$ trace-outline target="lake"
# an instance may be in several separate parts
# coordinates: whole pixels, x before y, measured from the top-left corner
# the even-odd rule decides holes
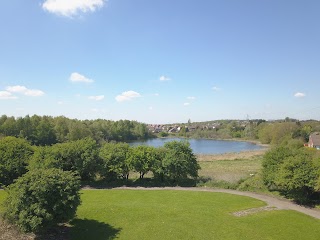
[[[155,139],[150,139],[143,141],[135,141],[128,143],[132,146],[146,145],[149,146],[158,147],[163,146],[165,142],[167,142],[175,140],[179,141],[183,140],[187,140],[190,144],[190,146],[195,154],[220,154],[232,152],[250,151],[263,149],[264,148],[253,143],[240,141],[212,140],[214,139],[192,139],[170,138],[153,138]]]

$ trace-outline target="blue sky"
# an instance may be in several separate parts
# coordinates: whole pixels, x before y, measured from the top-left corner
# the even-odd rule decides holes
[[[1,0],[0,8],[0,113],[16,117],[35,114],[56,116],[63,115],[71,118],[86,119],[101,118],[115,120],[123,119],[136,120],[147,123],[166,123],[223,119],[243,119],[247,118],[280,119],[287,117],[302,119],[320,119],[320,1],[270,0],[228,0],[224,1],[212,0],[193,1],[179,0],[72,0],[40,0],[36,1],[14,0]]]

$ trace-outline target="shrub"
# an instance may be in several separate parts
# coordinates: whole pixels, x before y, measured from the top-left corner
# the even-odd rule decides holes
[[[80,203],[80,197],[79,193],[80,187],[80,178],[72,172],[65,172],[59,169],[41,169],[30,171],[18,179],[6,189],[8,196],[5,202],[5,208],[4,217],[10,222],[17,225],[23,232],[37,232],[60,223],[66,222],[74,217],[78,206]]]

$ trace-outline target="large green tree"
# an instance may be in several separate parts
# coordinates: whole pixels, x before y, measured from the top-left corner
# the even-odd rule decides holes
[[[22,175],[27,171],[26,168],[28,164],[30,158],[33,153],[33,148],[26,140],[13,137],[6,137],[1,139],[0,140],[0,185],[6,185],[11,184],[14,180]]]
[[[198,177],[198,171],[200,167],[196,159],[196,157],[193,153],[191,148],[189,142],[185,141],[173,141],[165,143],[164,147],[166,151],[162,164],[164,171],[165,176],[168,178],[176,181],[182,179],[190,177],[194,178]]]
[[[100,171],[102,176],[108,179],[116,177],[119,177],[124,179],[128,179],[130,171],[133,169],[130,156],[130,150],[131,150],[128,144],[126,143],[116,143],[110,142],[112,143],[106,143],[101,147],[99,155],[101,159],[102,163],[102,165]]]

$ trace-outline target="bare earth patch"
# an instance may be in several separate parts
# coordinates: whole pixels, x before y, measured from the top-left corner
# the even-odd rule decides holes
[[[31,240],[35,239],[35,235],[33,234],[22,234],[22,233],[18,231],[16,227],[7,223],[0,218],[0,240]]]
[[[0,240],[68,240],[69,238],[69,233],[70,227],[68,226],[63,225],[51,230],[50,230],[43,234],[26,233],[22,233],[14,226],[4,221],[0,217]]]
[[[240,217],[249,215],[257,213],[264,211],[268,211],[279,210],[279,208],[268,206],[263,206],[265,207],[255,208],[245,210],[232,213],[232,215],[237,216],[235,217]]]

